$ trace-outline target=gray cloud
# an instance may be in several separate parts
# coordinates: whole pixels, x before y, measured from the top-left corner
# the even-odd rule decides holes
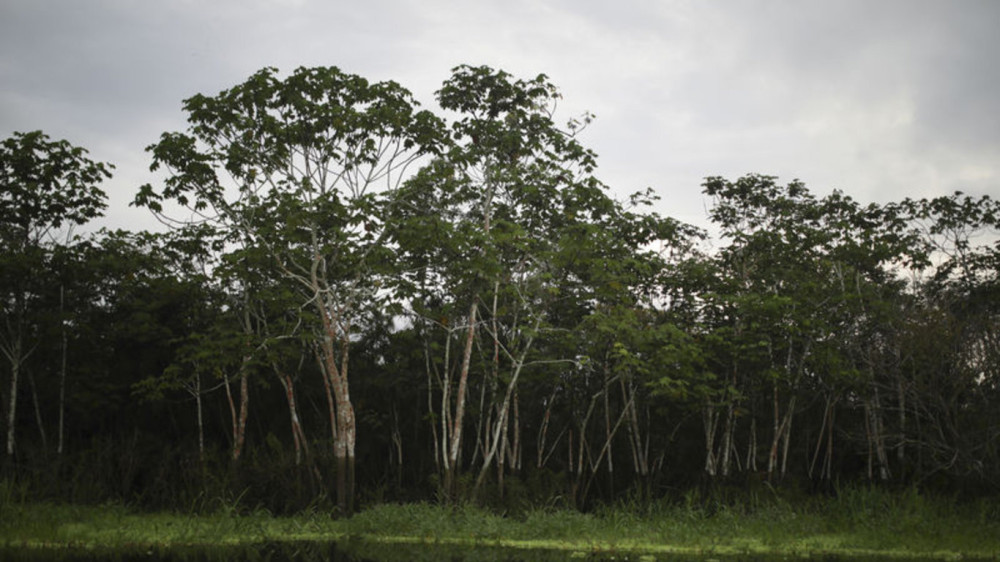
[[[453,0],[377,0],[361,3],[292,0],[131,2],[127,1],[9,0],[0,7],[0,134],[38,128],[90,148],[95,157],[118,163],[118,175],[108,186],[115,205],[107,220],[135,228],[146,225],[148,218],[125,207],[137,185],[151,180],[143,148],[164,131],[184,128],[181,100],[197,92],[213,93],[235,84],[262,66],[334,65],[370,78],[398,80],[427,105],[452,66],[462,63],[489,64],[525,77],[544,72],[564,91],[563,118],[590,109],[599,117],[582,139],[601,155],[601,177],[622,194],[652,185],[664,195],[662,212],[703,223],[702,177],[759,172],[804,179],[817,193],[840,187],[862,201],[942,194],[959,187],[973,193],[999,192],[1000,165],[1000,67],[993,60],[1000,49],[1000,4],[992,0],[775,1],[749,0],[739,2],[551,0],[472,3]]]

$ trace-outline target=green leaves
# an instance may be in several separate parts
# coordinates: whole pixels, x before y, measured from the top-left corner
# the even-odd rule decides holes
[[[98,186],[102,181],[111,177],[112,165],[93,161],[86,157],[87,151],[64,140],[54,141],[40,131],[17,133],[0,143],[0,226],[0,231],[4,244],[37,244],[53,229],[61,228],[64,223],[83,224],[99,216],[106,207],[106,195]]]

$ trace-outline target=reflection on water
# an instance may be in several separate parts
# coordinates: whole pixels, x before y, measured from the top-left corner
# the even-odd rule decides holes
[[[430,545],[387,545],[360,541],[339,544],[329,543],[267,543],[254,546],[228,547],[178,547],[167,549],[118,550],[93,550],[71,549],[43,550],[6,549],[0,546],[0,560],[7,562],[92,562],[102,561],[123,562],[380,562],[422,561],[477,562],[599,562],[609,561],[674,562],[693,560],[703,562],[758,562],[774,560],[797,560],[784,557],[757,557],[681,556],[621,554],[611,555],[598,553],[510,549],[483,547],[461,547]],[[814,554],[809,560],[853,562],[889,560],[885,558],[818,557]],[[895,557],[893,562],[906,562]]]

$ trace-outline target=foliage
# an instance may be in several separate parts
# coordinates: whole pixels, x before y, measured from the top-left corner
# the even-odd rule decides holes
[[[353,511],[389,503],[444,500],[455,512],[418,503],[398,509],[444,534],[477,526],[477,540],[497,540],[512,532],[510,518],[527,518],[540,536],[559,535],[559,525],[621,535],[633,526],[674,541],[697,543],[698,525],[711,520],[722,540],[746,526],[765,536],[764,512],[789,529],[818,533],[810,498],[837,493],[836,517],[927,533],[937,521],[908,516],[934,493],[964,495],[1000,492],[1000,384],[998,203],[990,197],[950,196],[873,205],[765,175],[706,179],[703,186],[718,239],[655,211],[657,193],[649,189],[619,201],[598,176],[597,155],[583,143],[590,114],[561,123],[555,112],[562,95],[545,75],[525,79],[485,66],[458,66],[436,92],[436,109],[422,109],[399,83],[369,81],[333,67],[261,70],[229,89],[184,100],[188,129],[164,133],[148,152],[164,181],[140,187],[134,200],[173,227],[164,234],[105,230],[73,237],[70,229],[100,216],[111,166],[90,161],[83,150],[38,132],[13,135],[0,148],[0,345],[5,361],[1,409],[8,430],[1,496],[93,503],[111,500],[135,506],[207,513],[222,504],[237,512]],[[375,530],[397,515],[382,507],[357,518],[359,529]],[[664,517],[668,529],[635,518],[638,513]],[[483,505],[508,514],[506,519],[481,512]],[[570,506],[588,515],[550,512]]]

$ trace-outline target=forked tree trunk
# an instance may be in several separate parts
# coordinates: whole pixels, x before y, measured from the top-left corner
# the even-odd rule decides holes
[[[635,396],[637,392],[636,386],[632,380],[626,385],[624,377],[619,380],[623,399],[630,407],[626,409],[628,418],[626,426],[633,462],[634,470],[640,481],[640,488],[644,498],[648,488],[650,472],[648,457],[648,426],[645,442],[643,440]]]
[[[815,467],[820,455],[821,450],[825,451],[818,478],[829,481],[832,476],[830,470],[832,466],[833,438],[834,416],[835,408],[838,398],[827,396],[826,401],[823,419],[817,440],[816,446],[808,473],[809,477],[812,479],[815,473]],[[824,442],[826,445],[824,449]]]
[[[778,392],[776,384],[773,391],[774,423],[774,430],[768,460],[768,477],[773,479],[777,473],[779,478],[784,475],[785,465],[783,461],[779,461],[779,452],[784,442],[784,454],[783,459],[787,457],[794,407],[796,399],[795,395],[791,396],[786,410],[782,416],[780,412],[780,405]]]
[[[294,387],[294,382],[290,375],[280,372],[274,364],[274,371],[285,392],[286,401],[289,408],[290,421],[295,455],[295,465],[301,465],[303,450],[308,457],[308,444],[302,428],[295,398]]]
[[[324,387],[325,395],[328,408],[328,414],[331,431],[331,443],[335,443],[338,435],[336,413],[336,404],[333,396],[330,379],[327,373],[326,365],[323,359],[323,354],[321,349],[316,348],[315,354]]]
[[[485,479],[489,467],[496,456],[498,448],[503,442],[514,393],[517,387],[518,380],[521,373],[534,340],[534,336],[529,336],[521,353],[517,358],[508,355],[512,362],[513,371],[509,382],[494,425],[490,448],[484,459],[473,489],[473,496],[477,495]],[[537,330],[541,321],[539,318],[532,327],[532,331]],[[496,332],[493,337],[497,337]]]
[[[354,510],[356,425],[355,415],[349,391],[348,378],[350,332],[347,325],[336,326],[340,317],[331,317],[331,312],[335,312],[334,308],[326,306],[321,299],[322,293],[317,290],[317,301],[325,335],[322,339],[323,363],[324,371],[329,378],[329,382],[335,402],[336,428],[334,439],[334,454],[336,466],[336,486],[338,507],[342,516],[351,516]],[[340,355],[339,366],[335,350],[339,346]]]
[[[231,455],[233,462],[238,462],[241,457],[245,442],[246,425],[248,417],[249,402],[248,389],[248,380],[247,365],[250,359],[245,357],[240,372],[240,384],[239,407],[238,411],[232,395],[228,379],[225,380],[225,386],[232,422],[232,450]]]
[[[548,431],[551,419],[552,410],[558,390],[558,387],[549,397],[546,405],[546,409],[541,422],[536,443],[537,447],[536,452],[536,468],[540,469],[544,467],[556,448],[566,430],[564,429],[557,437],[550,448],[546,451],[546,446]],[[572,454],[570,454],[569,471],[572,474]]]

